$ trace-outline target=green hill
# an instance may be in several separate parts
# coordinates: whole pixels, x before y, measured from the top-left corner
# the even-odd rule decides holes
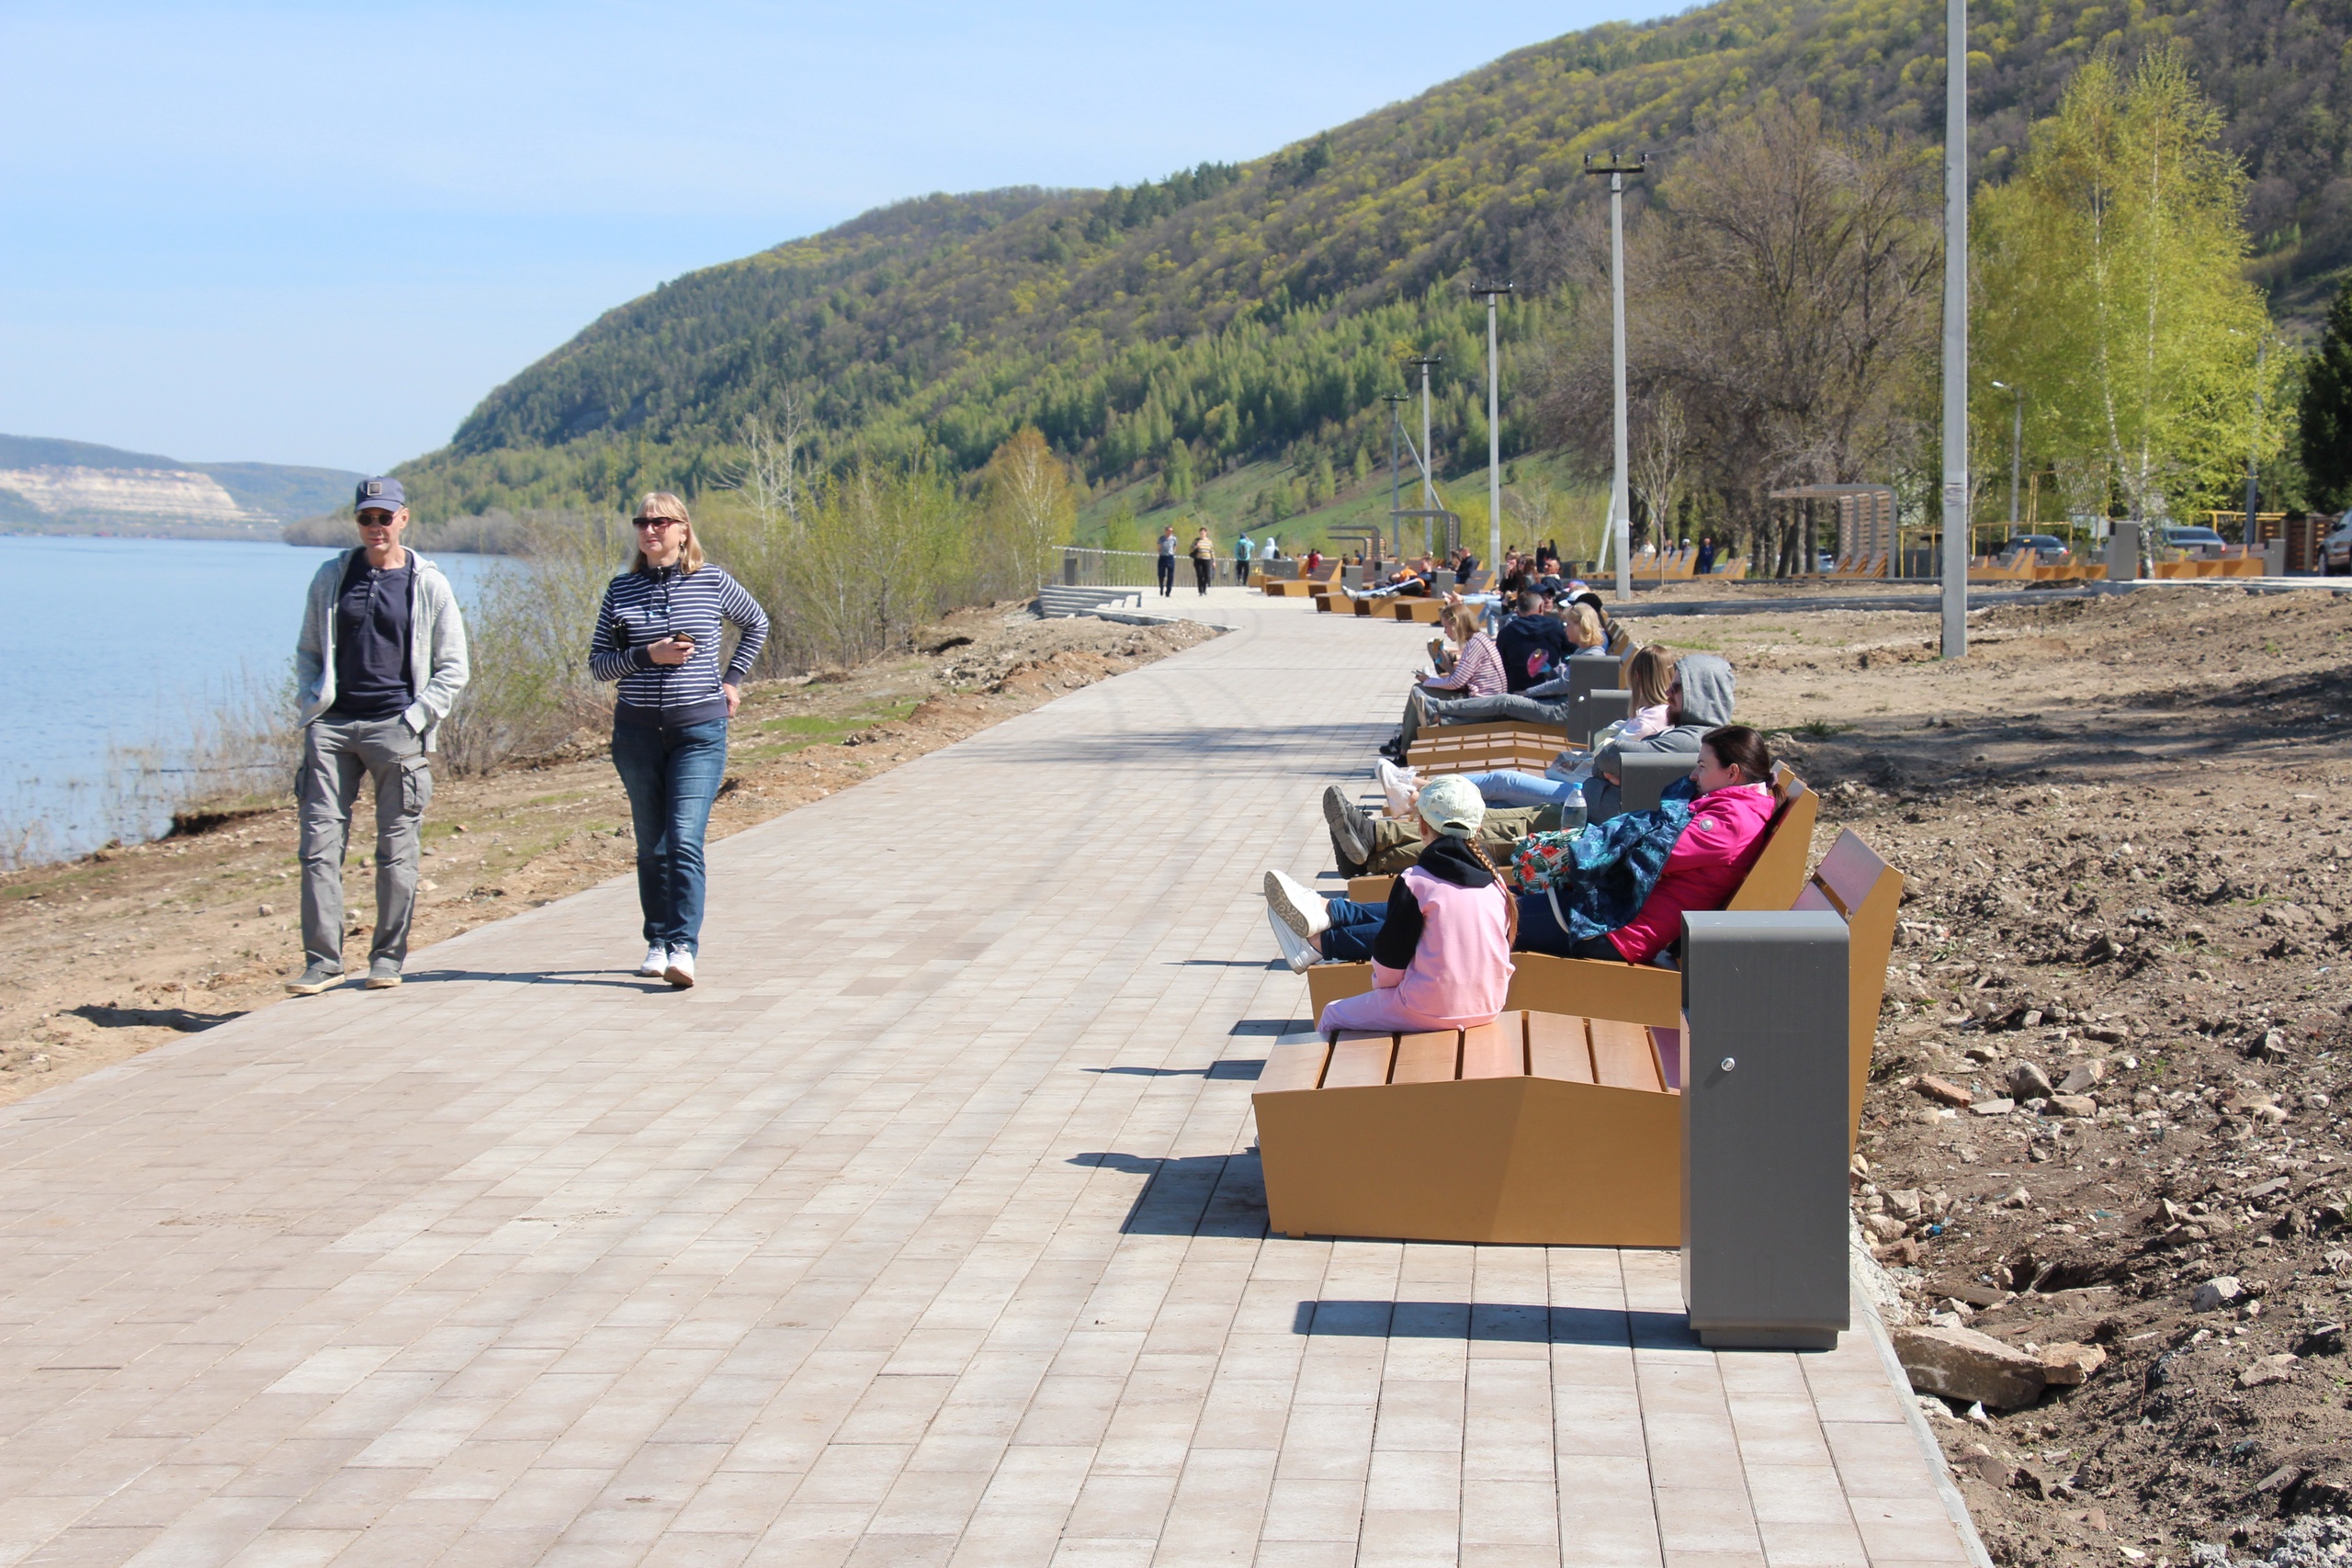
[[[1483,314],[1460,291],[1472,274],[1508,276],[1523,291],[1503,318],[1514,343],[1539,329],[1565,224],[1595,194],[1579,160],[1604,147],[1643,147],[1669,158],[1708,125],[1770,97],[1816,96],[1836,122],[1936,135],[1941,118],[1942,8],[1928,0],[1724,0],[1651,25],[1606,25],[1529,49],[1271,156],[1110,192],[1015,190],[910,200],[745,259],[687,275],[612,311],[484,400],[447,447],[402,468],[426,517],[520,506],[609,503],[657,484],[693,492],[724,478],[744,420],[800,401],[820,454],[901,457],[927,446],[957,468],[976,466],[1012,430],[1035,423],[1100,486],[1134,482],[1169,468],[1177,491],[1257,461],[1339,475],[1344,490],[1386,455],[1381,393],[1403,389],[1396,359],[1423,347],[1446,355],[1439,452],[1455,468],[1484,464]],[[2249,168],[2257,273],[2283,313],[2308,312],[2352,254],[2351,112],[2341,107],[2352,0],[2134,0],[2129,8],[2078,0],[1980,0],[1971,42],[1978,175],[1996,180],[2079,62],[2098,47],[2181,38]],[[1506,405],[1506,452],[1524,445]]]

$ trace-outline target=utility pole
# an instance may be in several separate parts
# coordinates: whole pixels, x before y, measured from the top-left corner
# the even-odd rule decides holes
[[[2241,545],[2250,547],[2256,543],[2257,528],[2256,519],[2258,498],[2257,458],[2260,437],[2262,405],[2259,378],[2265,363],[2267,344],[2266,337],[2258,342],[2256,365],[2257,379],[2254,408],[2255,418],[2246,473],[2245,516]]]
[[[1967,451],[1968,303],[1967,82],[1966,70],[1967,0],[1947,0],[1947,98],[1945,170],[1946,203],[1943,324],[1941,656],[1949,660],[1965,657],[1967,572],[1971,550]]]
[[[1442,355],[1421,355],[1407,361],[1408,365],[1418,367],[1420,373],[1421,441],[1418,456],[1424,491],[1422,505],[1424,512],[1433,512],[1438,506],[1432,474],[1433,452],[1430,443],[1431,399],[1431,370],[1442,362]],[[1425,516],[1425,552],[1429,542],[1430,519]]]
[[[1398,516],[1400,506],[1398,445],[1402,431],[1399,406],[1408,400],[1405,394],[1384,394],[1383,399],[1391,408],[1391,460],[1392,480],[1391,526],[1393,549],[1401,557],[1401,522]]]
[[[1994,389],[2010,391],[2013,401],[2012,458],[2009,489],[2008,517],[2013,527],[2019,521],[2018,494],[2020,486],[2022,390],[1995,379],[1989,383]]]
[[[1613,467],[1608,527],[1615,555],[1617,600],[1624,604],[1632,599],[1630,567],[1630,526],[1626,346],[1623,243],[1623,197],[1625,176],[1644,174],[1648,161],[1647,152],[1634,154],[1631,162],[1621,160],[1612,149],[1598,163],[1590,153],[1584,157],[1586,174],[1608,176],[1611,209],[1613,400]]]
[[[1490,536],[1487,570],[1495,576],[1491,580],[1499,585],[1502,542],[1500,513],[1498,310],[1498,298],[1512,292],[1514,285],[1503,284],[1473,284],[1471,294],[1484,298],[1487,310],[1488,346],[1487,388],[1489,434],[1489,488]]]

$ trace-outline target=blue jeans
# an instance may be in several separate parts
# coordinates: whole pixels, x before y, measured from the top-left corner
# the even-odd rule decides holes
[[[1323,955],[1328,959],[1345,962],[1365,962],[1371,958],[1373,943],[1386,917],[1386,904],[1361,903],[1340,897],[1327,900],[1331,924],[1320,938]]]
[[[1487,805],[1493,807],[1547,807],[1583,800],[1582,784],[1566,783],[1543,775],[1518,771],[1505,770],[1465,774],[1465,779],[1478,789]]]
[[[670,730],[624,722],[614,725],[611,756],[629,799],[638,850],[637,869],[645,942],[695,953],[704,912],[706,880],[704,844],[710,810],[723,778],[727,753],[728,720],[718,719]]]

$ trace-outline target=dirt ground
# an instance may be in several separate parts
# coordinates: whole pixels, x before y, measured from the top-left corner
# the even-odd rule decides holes
[[[2352,604],[2344,593],[2170,589],[1979,612],[1965,664],[1935,662],[1931,615],[1893,612],[1648,619],[1644,637],[1724,653],[1738,671],[1741,717],[1768,727],[1825,797],[1817,852],[1851,827],[1907,876],[1906,893],[1864,1118],[1855,1206],[1917,1323],[1932,1314],[2018,1345],[2094,1344],[2109,1358],[2086,1383],[1977,1420],[1931,1399],[1936,1427],[1994,1560],[2006,1563],[2245,1562],[2352,1508],[2352,1373],[2342,1326],[2352,1314],[2352,1160],[2344,1121],[2352,1058],[2344,953],[2352,922]],[[2027,1063],[2054,1084],[2080,1067],[2095,1114],[2035,1113],[2010,1077]],[[2342,1528],[2331,1522],[2277,1562],[2338,1561]],[[2242,1282],[2240,1303],[2194,1311],[2197,1287],[2222,1275]],[[2010,1108],[1956,1109],[1926,1091],[1929,1077]]]
[[[1974,615],[1969,660],[1936,661],[1932,615],[1904,610],[1639,617],[1636,635],[1732,660],[1743,719],[1762,726],[1824,796],[1817,852],[1851,827],[1905,874],[1908,886],[1865,1115],[1855,1203],[1918,1322],[1935,1314],[2018,1345],[2095,1344],[2109,1359],[2084,1384],[1978,1420],[1930,1400],[1970,1508],[1998,1562],[2174,1565],[2261,1557],[2286,1527],[2352,1513],[2351,1161],[2344,1122],[2352,1053],[2343,951],[2352,933],[2352,597],[2188,588],[1996,607]],[[0,1101],[272,1000],[296,956],[291,813],[280,808],[212,832],[0,880]],[[973,615],[937,634],[973,642],[809,687],[755,689],[715,833],[743,827],[1077,686],[1209,635]],[[631,863],[621,796],[606,762],[591,760],[447,784],[432,813],[420,943],[617,874]],[[2053,1081],[2085,1068],[2093,1115],[2039,1114],[2010,1091],[2010,1073],[2028,1062]],[[1996,1115],[1947,1107],[1921,1091],[1928,1077],[2013,1108]],[[2221,1275],[2241,1281],[2240,1303],[2193,1311],[2196,1288]],[[351,907],[368,918],[367,872],[353,868]]]
[[[295,815],[290,801],[243,805],[207,830],[0,876],[0,1105],[285,998],[283,979],[301,967]],[[807,681],[752,683],[734,724],[729,765],[709,830],[714,840],[753,825],[1102,678],[1150,662],[1216,634],[1204,625],[1134,626],[1084,617],[1042,621],[1001,606],[963,613],[924,632],[920,652]],[[467,779],[441,774],[424,826],[423,876],[412,944],[418,948],[524,908],[548,903],[627,871],[635,863],[626,800],[596,734],[583,734],[564,761]],[[346,971],[363,973],[374,909],[372,797],[362,795],[346,867]],[[616,932],[615,962],[633,964],[632,931]]]

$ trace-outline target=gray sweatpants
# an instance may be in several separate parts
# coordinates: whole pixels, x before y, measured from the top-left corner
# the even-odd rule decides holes
[[[1433,694],[1417,685],[1408,694],[1400,728],[1403,744],[1408,748],[1423,730],[1441,725],[1515,720],[1566,726],[1568,722],[1568,703],[1553,704],[1518,694],[1453,697]]]
[[[369,958],[405,961],[419,873],[421,818],[432,795],[432,774],[422,739],[397,716],[382,720],[344,720],[323,716],[306,728],[304,756],[298,782],[302,878],[301,907],[305,958],[339,972],[343,968],[344,863],[355,803],[364,780],[375,783],[377,826],[376,863],[377,919]]]

